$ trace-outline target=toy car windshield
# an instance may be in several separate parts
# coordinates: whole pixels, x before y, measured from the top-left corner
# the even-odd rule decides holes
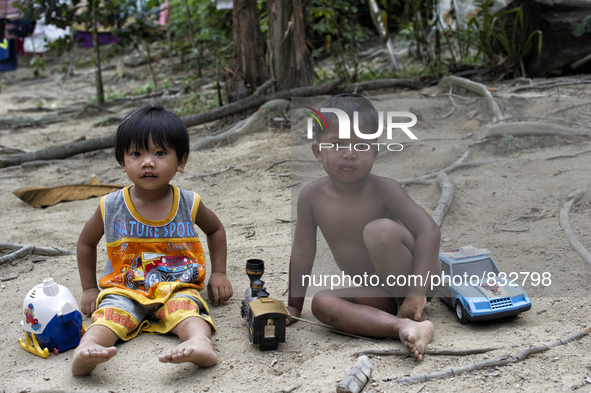
[[[491,258],[488,258],[480,260],[471,262],[460,263],[453,264],[453,276],[461,276],[463,281],[463,277],[470,277],[474,275],[478,277],[484,277],[485,281],[489,274],[492,273],[496,276],[499,272],[496,266],[493,262]]]

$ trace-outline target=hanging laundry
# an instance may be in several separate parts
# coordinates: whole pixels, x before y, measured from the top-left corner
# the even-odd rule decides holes
[[[5,72],[17,70],[18,64],[16,45],[16,40],[8,40],[5,38],[0,44],[0,72]]]

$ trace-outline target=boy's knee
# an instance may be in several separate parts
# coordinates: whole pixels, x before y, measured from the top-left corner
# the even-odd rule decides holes
[[[329,309],[332,307],[331,304],[334,300],[334,298],[327,296],[322,296],[322,291],[315,295],[312,300],[311,305],[311,309],[312,313],[316,318],[321,319],[325,314],[327,309]]]
[[[378,219],[371,222],[366,225],[363,231],[364,240],[367,246],[383,244],[390,244],[394,241],[402,241],[402,239],[405,234],[405,228],[391,219],[383,218],[382,219]]]

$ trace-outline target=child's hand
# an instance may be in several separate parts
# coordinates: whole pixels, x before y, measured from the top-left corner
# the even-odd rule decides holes
[[[215,306],[228,300],[233,296],[233,291],[232,286],[230,282],[225,273],[221,273],[212,273],[207,286],[209,300],[213,303],[214,307]]]
[[[99,288],[91,288],[89,289],[83,290],[81,301],[81,310],[83,314],[88,315],[92,315],[96,309],[96,300],[100,292]]]
[[[403,318],[407,318],[418,322],[422,322],[422,315],[424,308],[426,304],[426,296],[412,296],[410,297],[406,297],[402,304],[400,306],[398,312],[398,316]]]
[[[294,316],[299,318],[301,315],[301,311],[296,308],[292,306],[288,306],[287,308],[290,313],[291,316]],[[296,322],[298,321],[296,319],[292,319],[289,317],[287,317],[286,320],[286,326]]]

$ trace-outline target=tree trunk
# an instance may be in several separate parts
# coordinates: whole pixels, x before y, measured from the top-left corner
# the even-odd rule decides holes
[[[96,94],[97,104],[100,105],[104,104],[104,94],[102,78],[101,70],[100,57],[100,52],[98,38],[97,25],[96,10],[97,4],[97,0],[92,0],[89,2],[91,14],[92,32],[93,47],[95,68],[96,69],[95,76]]]
[[[301,0],[268,0],[269,46],[271,52],[270,61],[270,69],[274,78],[277,82],[277,90],[281,90],[310,85],[313,83],[313,71],[310,55],[306,41],[305,24],[303,5]]]
[[[264,58],[264,46],[258,16],[257,0],[235,0],[233,7],[233,30],[234,52],[236,72],[231,79],[228,89],[228,101],[232,102],[244,97],[244,90],[240,88],[240,79],[244,80],[244,84],[251,92],[266,81],[267,75]]]

